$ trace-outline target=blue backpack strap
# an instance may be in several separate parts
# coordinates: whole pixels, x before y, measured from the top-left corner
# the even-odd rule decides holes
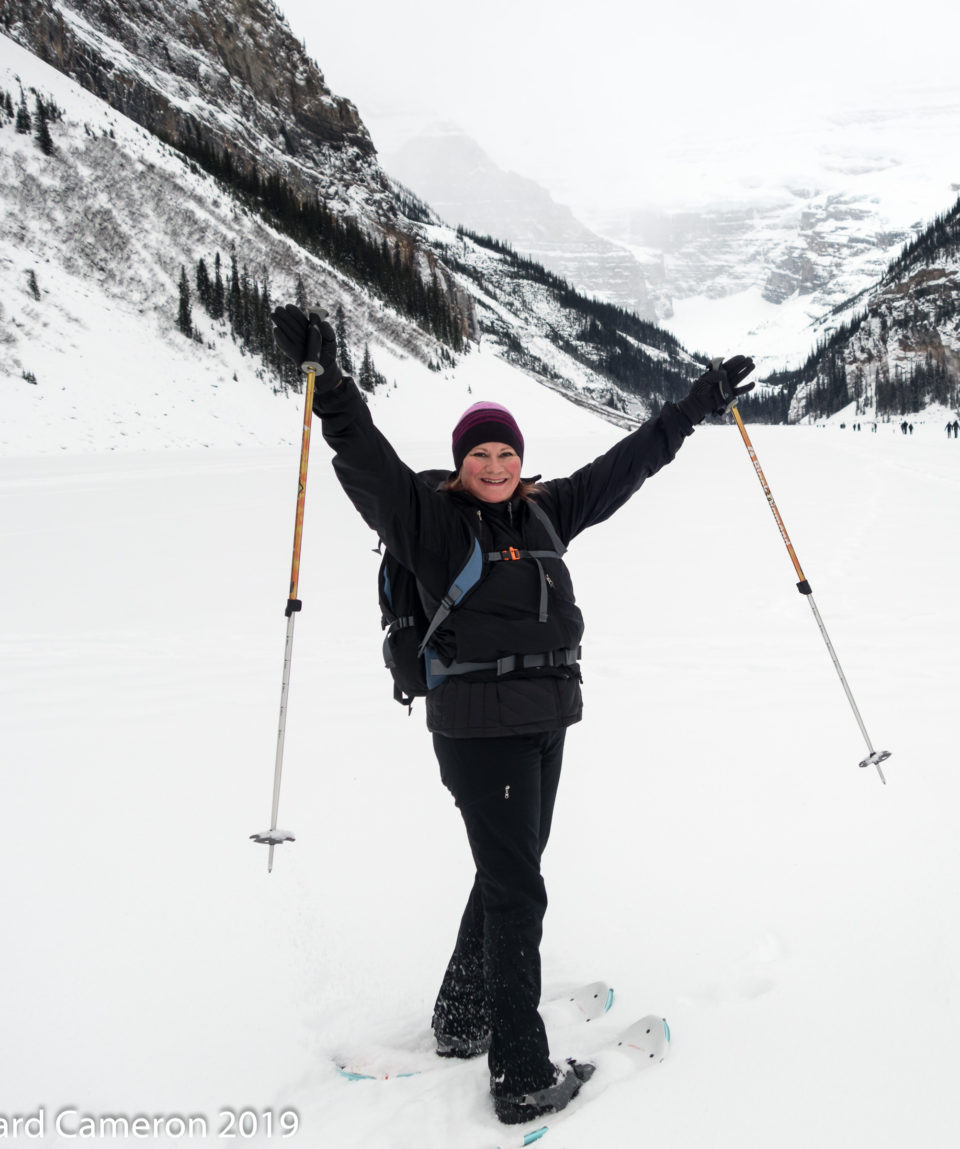
[[[418,652],[422,655],[430,639],[438,627],[442,624],[466,593],[476,585],[482,575],[483,565],[483,553],[478,539],[475,539],[473,549],[467,561],[442,599],[421,641]]]

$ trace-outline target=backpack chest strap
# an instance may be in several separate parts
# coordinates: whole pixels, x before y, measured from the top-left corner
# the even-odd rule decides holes
[[[507,562],[530,559],[534,560],[538,569],[540,585],[540,596],[538,621],[542,623],[546,622],[548,618],[547,605],[548,601],[547,580],[546,573],[540,560],[546,558],[562,559],[562,554],[556,550],[530,550],[511,547],[504,550],[488,553],[486,557],[489,562]]]

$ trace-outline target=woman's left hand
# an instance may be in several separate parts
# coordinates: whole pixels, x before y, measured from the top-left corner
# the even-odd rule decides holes
[[[742,387],[737,385],[755,368],[754,360],[742,355],[737,355],[706,372],[694,383],[689,394],[678,402],[678,406],[691,422],[698,425],[707,414],[721,415],[726,412],[735,400],[754,388],[754,382]]]

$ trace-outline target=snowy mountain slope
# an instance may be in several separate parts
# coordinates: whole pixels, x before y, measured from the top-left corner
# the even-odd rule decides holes
[[[330,115],[315,132],[303,113],[294,117],[301,144],[280,149],[269,125],[286,124],[288,97],[262,88],[270,71],[271,36],[278,33],[284,43],[285,67],[295,72],[298,83],[322,87],[324,78],[292,38],[276,7],[256,0],[204,0],[199,9],[177,8],[158,16],[153,9],[103,1],[79,14],[66,0],[1,0],[0,13],[10,33],[122,107],[159,138],[175,140],[192,165],[215,175],[225,208],[234,220],[260,215],[304,245],[388,310],[387,345],[398,337],[393,319],[403,315],[401,347],[427,365],[440,359],[433,334],[454,327],[453,345],[482,336],[550,385],[603,412],[640,415],[685,386],[698,367],[672,337],[657,333],[658,356],[650,356],[631,345],[633,318],[610,308],[599,314],[594,302],[545,277],[537,264],[527,268],[507,250],[485,247],[442,226],[428,208],[389,180],[371,153],[366,133],[343,111],[340,137],[331,138]],[[265,106],[249,123],[261,130],[263,146],[255,161],[250,159],[250,124],[235,138],[225,131],[253,98]],[[145,63],[129,93],[117,79],[136,67],[141,52]],[[194,17],[201,9],[215,39],[197,37]],[[216,84],[200,67],[204,53],[216,55]],[[479,277],[482,298],[494,302],[485,308],[489,324],[474,312]],[[235,50],[231,14],[245,30],[240,57]],[[603,340],[578,338],[590,323],[601,328]],[[166,41],[174,58],[166,72],[162,66]],[[365,341],[366,315],[355,319]],[[257,36],[242,22],[256,20]],[[333,99],[320,92],[322,106]],[[59,52],[62,39],[73,46]]]
[[[0,1005],[11,1040],[0,1049],[1,1115],[44,1113],[51,1146],[57,1113],[159,1117],[158,1144],[176,1144],[175,1115],[204,1119],[210,1144],[232,1114],[245,1112],[252,1145],[277,1145],[280,1115],[294,1110],[299,1131],[286,1142],[315,1149],[489,1149],[502,1143],[479,1062],[370,1087],[339,1078],[330,1060],[346,1041],[421,1040],[472,874],[460,820],[437,775],[422,717],[395,706],[381,661],[372,538],[337,486],[321,441],[311,459],[280,821],[297,835],[267,877],[264,850],[247,839],[269,819],[298,448],[116,453],[108,426],[94,454],[0,460],[0,729],[2,733],[0,888],[8,930],[0,955]],[[874,741],[892,750],[887,787],[857,766],[863,745],[734,427],[699,428],[673,464],[617,515],[574,545],[569,560],[585,616],[585,721],[572,732],[545,874],[551,899],[543,951],[546,992],[604,975],[619,997],[604,1029],[656,1008],[673,1024],[673,1054],[660,1069],[614,1084],[545,1137],[545,1149],[645,1142],[683,1149],[897,1149],[955,1142],[960,929],[950,907],[960,866],[954,813],[959,797],[951,749],[960,645],[955,518],[959,454],[938,428],[855,436],[835,429],[757,428],[753,438]],[[565,474],[613,441],[619,432],[525,378],[482,346],[459,381],[412,377],[372,398],[373,414],[414,467],[442,464],[454,418],[479,393],[492,393],[518,413],[534,469]],[[598,1038],[551,1026],[557,1057],[588,1051]],[[629,570],[629,604],[610,588]],[[293,437],[300,412],[284,403]]]
[[[310,285],[311,297],[343,305],[355,358],[369,342],[378,366],[394,380],[410,358],[413,377],[429,377],[426,362],[441,355],[438,343],[341,272],[289,241],[172,149],[5,38],[0,39],[0,88],[17,98],[20,87],[37,90],[63,110],[62,119],[52,125],[55,153],[45,157],[30,134],[18,134],[8,119],[0,129],[0,253],[0,367],[4,376],[2,451],[15,454],[92,447],[104,422],[113,428],[112,448],[286,442],[290,434],[289,404],[274,394],[278,381],[234,341],[227,323],[210,321],[197,307],[194,315],[203,343],[187,340],[175,329],[178,276],[202,257],[209,266],[218,252],[227,266],[232,253],[253,278],[267,282],[274,300],[293,298],[298,277]],[[494,298],[486,306],[500,329],[525,342],[559,379],[597,390],[599,382],[590,369],[551,344],[534,310],[518,315]],[[495,270],[504,260],[494,252],[482,252],[484,265]],[[433,228],[438,242],[456,240],[448,229]],[[549,291],[535,288],[547,311]],[[461,239],[468,258],[476,245]]]
[[[557,203],[545,188],[516,173],[504,171],[468,135],[452,126],[438,125],[405,142],[399,149],[381,157],[386,170],[414,190],[446,221],[511,243],[518,250],[585,291],[627,309],[650,321],[658,318],[650,302],[649,284],[656,271],[655,266],[641,264],[632,253],[592,232],[576,218],[569,208]]]
[[[17,134],[9,121],[0,130],[0,283],[0,370],[4,376],[2,449],[5,454],[103,447],[102,425],[112,427],[111,448],[289,442],[291,405],[275,394],[278,383],[232,339],[228,325],[197,316],[203,342],[190,341],[176,330],[177,282],[182,264],[192,269],[201,256],[211,265],[218,251],[227,265],[233,252],[254,278],[268,280],[275,299],[292,299],[299,276],[317,298],[339,300],[348,312],[354,348],[374,336],[384,361],[424,354],[436,345],[343,276],[240,207],[214,180],[187,165],[179,154],[5,38],[0,38],[0,89],[36,88],[64,109],[63,119],[52,126],[56,151],[44,157],[31,135]]]
[[[159,6],[137,0],[99,0],[78,6],[74,0],[0,0],[0,20],[10,36],[219,179],[226,193],[245,207],[270,212],[280,227],[302,244],[323,249],[322,256],[345,268],[350,278],[379,281],[379,294],[403,310],[424,277],[436,276],[443,288],[441,303],[465,335],[470,327],[469,303],[434,258],[431,266],[406,226],[404,205],[377,162],[370,138],[351,103],[330,93],[321,73],[272,0],[198,0],[195,4]]]
[[[820,344],[800,369],[774,377],[791,398],[791,417],[796,420],[846,411],[847,417],[867,416],[889,419],[923,412],[928,419],[960,416],[960,200],[914,240],[890,265],[877,286],[853,298],[817,325],[821,333]]]

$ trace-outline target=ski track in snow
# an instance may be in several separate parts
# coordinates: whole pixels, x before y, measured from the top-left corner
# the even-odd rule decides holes
[[[278,850],[273,875],[248,835],[268,825],[298,448],[57,455],[0,459],[2,806],[6,816],[0,870],[7,936],[0,963],[6,1042],[0,1115],[46,1111],[48,1132],[57,1111],[205,1115],[214,1141],[222,1109],[258,1111],[264,1145],[263,1112],[298,1111],[297,1145],[339,1149],[491,1149],[511,1136],[493,1120],[483,1061],[387,1083],[347,1083],[332,1066],[337,1049],[395,1041],[425,1048],[430,1010],[472,876],[459,819],[437,776],[419,704],[412,719],[393,703],[380,659],[373,537],[338,490],[319,434],[311,461],[280,819],[298,838]],[[875,745],[892,750],[886,785],[856,765],[866,750],[734,426],[701,429],[620,514],[573,543],[569,559],[585,616],[585,722],[571,731],[553,838],[544,863],[551,900],[543,948],[546,993],[601,976],[617,988],[616,1009],[595,1028],[551,1028],[556,1056],[581,1055],[644,1012],[661,1011],[673,1027],[672,1056],[652,1073],[604,1077],[543,1141],[549,1149],[589,1149],[608,1141],[716,1149],[884,1149],[955,1144],[960,927],[952,908],[958,865],[954,747],[960,630],[958,500],[960,445],[929,424],[915,432],[754,427],[753,441]],[[598,453],[620,433],[478,353],[456,375],[376,397],[373,413],[414,467],[442,464],[455,415],[481,394],[509,404],[527,434],[530,470],[564,474]]]

